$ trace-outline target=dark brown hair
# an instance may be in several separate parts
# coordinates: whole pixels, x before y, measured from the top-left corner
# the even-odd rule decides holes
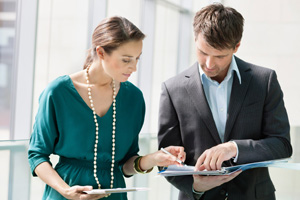
[[[121,45],[125,43],[134,40],[132,41],[144,40],[145,36],[135,25],[125,18],[118,16],[107,18],[101,21],[99,25],[95,29],[92,36],[92,48],[88,50],[88,54],[84,65],[84,69],[88,67],[93,61],[94,57],[96,54],[96,47],[99,46],[103,48],[107,54],[109,54],[116,49]]]
[[[195,14],[193,25],[194,29],[195,38],[197,38],[200,33],[204,38],[208,44],[214,48],[221,50],[227,48],[234,48],[241,40],[243,32],[244,19],[242,15],[234,9],[230,7],[224,7],[221,3],[216,3],[207,6],[203,8]]]

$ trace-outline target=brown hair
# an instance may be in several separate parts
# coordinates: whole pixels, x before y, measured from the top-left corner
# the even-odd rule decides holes
[[[145,36],[136,26],[124,17],[115,16],[113,17],[107,18],[101,21],[99,25],[95,29],[92,36],[92,48],[88,50],[88,54],[84,65],[84,69],[86,68],[93,62],[94,56],[96,53],[96,46],[100,46],[104,49],[106,53],[110,54],[114,50],[118,48],[121,45],[127,42],[134,40],[138,41],[139,40],[144,40]]]
[[[230,7],[224,7],[221,3],[217,3],[206,6],[199,11],[195,15],[193,24],[195,37],[197,38],[200,32],[208,44],[214,48],[221,50],[227,48],[234,48],[241,41],[243,30],[244,19],[242,15],[234,9]]]

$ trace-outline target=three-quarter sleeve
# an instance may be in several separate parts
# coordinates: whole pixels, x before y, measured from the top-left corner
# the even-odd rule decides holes
[[[143,126],[145,115],[145,111],[146,107],[145,106],[145,102],[142,93],[138,90],[139,91],[134,94],[137,97],[135,98],[140,100],[138,101],[136,101],[135,106],[136,108],[132,110],[134,110],[135,118],[134,116],[135,121],[133,124],[134,128],[133,129],[135,133],[134,134],[135,136],[126,155],[125,156],[120,162],[120,169],[123,173],[123,165],[132,157],[138,155],[139,149],[139,134]],[[133,175],[130,176],[123,174],[127,178],[132,176]]]
[[[39,99],[39,108],[36,116],[32,134],[30,140],[29,148],[28,153],[28,158],[31,171],[34,177],[36,175],[34,171],[36,167],[40,164],[44,162],[48,162],[51,164],[49,156],[53,151],[57,138],[58,140],[58,135],[56,119],[55,112],[55,105],[53,101],[53,97],[52,92],[46,89],[41,95]]]

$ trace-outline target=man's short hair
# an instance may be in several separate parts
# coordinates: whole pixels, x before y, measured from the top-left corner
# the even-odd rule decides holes
[[[235,48],[236,46],[241,40],[243,32],[244,19],[242,15],[234,9],[230,7],[226,7],[219,3],[215,3],[207,6],[203,8],[195,14],[193,25],[196,40],[198,36],[201,32],[201,34],[209,45],[216,49],[220,50],[225,49]]]

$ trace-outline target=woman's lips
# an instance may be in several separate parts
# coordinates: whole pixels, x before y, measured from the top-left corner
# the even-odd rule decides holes
[[[122,74],[125,76],[129,78],[131,74]]]

